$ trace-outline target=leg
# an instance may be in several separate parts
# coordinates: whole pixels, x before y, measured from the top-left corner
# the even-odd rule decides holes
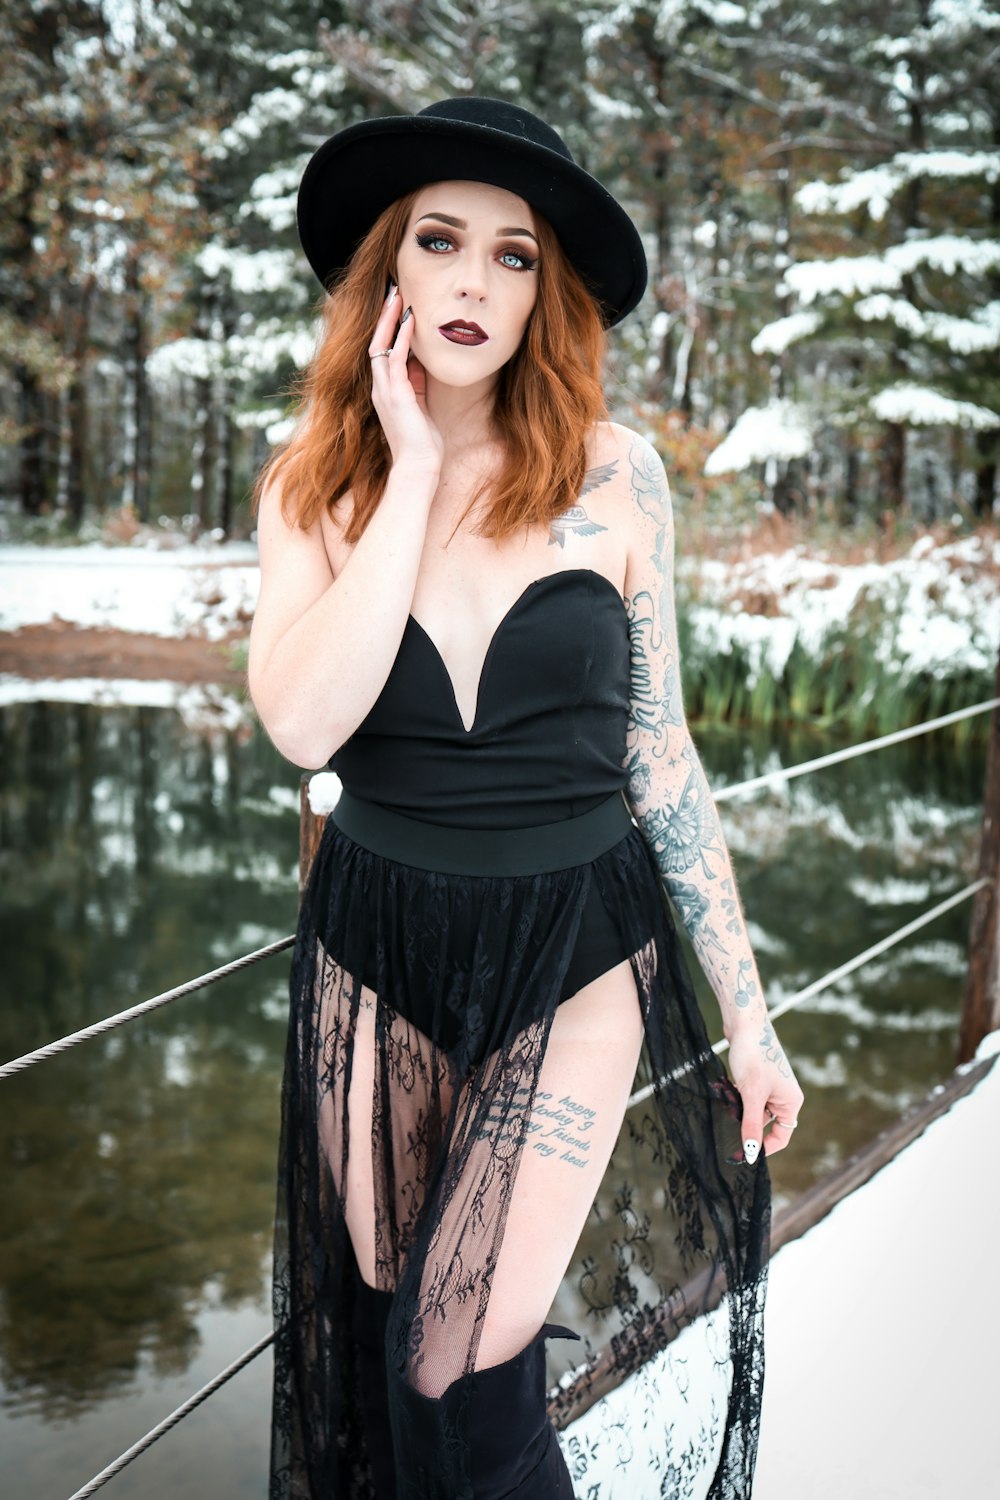
[[[377,1500],[396,1500],[395,1464],[389,1416],[386,1365],[386,1329],[392,1301],[392,1293],[377,1291],[365,1281],[358,1272],[352,1318],[352,1333],[358,1372],[358,1392],[363,1417],[371,1474]]]
[[[508,1358],[531,1338],[547,1315],[571,1259],[614,1148],[634,1080],[643,1038],[643,1024],[631,965],[626,961],[598,978],[560,1005],[554,1018],[542,1066],[529,1131],[511,1199],[476,1362],[479,1370]]]
[[[350,1086],[347,1101],[350,1146],[347,1154],[344,1187],[345,1218],[360,1273],[368,1286],[374,1288],[377,1283],[375,1259],[375,1203],[373,1129],[376,1047],[375,1034],[376,1000],[374,991],[362,985],[359,1011],[353,1042]]]
[[[318,1128],[335,1190],[341,1202],[357,1266],[351,1318],[351,1333],[369,1466],[377,1500],[397,1500],[396,1470],[390,1421],[386,1364],[386,1333],[392,1306],[401,1250],[412,1218],[418,1213],[428,1174],[428,1156],[440,1131],[432,1126],[450,1102],[451,1090],[446,1060],[419,1030],[388,1011],[380,1016],[377,994],[366,985],[357,986],[343,969],[325,957],[319,967],[318,989],[324,1071],[319,1083]],[[382,1098],[386,1076],[392,1103]],[[377,1020],[384,1029],[380,1039]]]
[[[642,1045],[643,1023],[630,964],[626,961],[599,977],[558,1008],[548,1034],[523,1149],[516,1100],[531,1095],[523,1080],[532,1075],[504,1076],[505,1093],[471,1133],[475,1141],[442,1223],[435,1249],[442,1257],[425,1284],[426,1314],[413,1379],[398,1382],[396,1447],[405,1498],[457,1495],[478,1500],[573,1500],[569,1475],[545,1407],[545,1337],[568,1334],[543,1323],[578,1240],[617,1138]],[[476,1259],[478,1253],[496,1261],[484,1290],[456,1305],[455,1289]],[[447,1467],[447,1455],[455,1441],[467,1444],[469,1466],[463,1479]],[[504,1189],[499,1167],[510,1152],[517,1168]],[[471,1369],[456,1363],[471,1342],[475,1353]],[[469,1307],[487,1302],[474,1330]],[[497,1078],[486,1077],[486,1092],[498,1086]],[[525,1037],[524,1055],[534,1050]]]

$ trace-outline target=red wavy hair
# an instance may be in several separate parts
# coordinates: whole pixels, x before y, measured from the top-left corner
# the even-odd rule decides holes
[[[601,373],[606,334],[599,304],[564,253],[550,224],[535,214],[539,246],[538,293],[521,346],[499,374],[492,420],[503,456],[498,471],[487,478],[472,497],[462,519],[489,490],[492,502],[476,534],[500,539],[526,525],[547,524],[574,503],[581,492],[586,466],[586,440],[595,422],[607,416]],[[255,512],[268,481],[281,476],[284,515],[305,529],[349,491],[354,505],[344,539],[356,543],[381,499],[391,464],[391,454],[370,398],[371,382],[368,348],[416,194],[410,192],[385,210],[359,245],[342,276],[314,309],[323,321],[314,359],[290,383],[297,423],[290,439],[274,449],[256,477],[250,501]]]

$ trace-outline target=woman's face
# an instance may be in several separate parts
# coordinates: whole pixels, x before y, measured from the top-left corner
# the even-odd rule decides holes
[[[411,349],[431,378],[450,386],[468,386],[494,377],[518,349],[537,297],[539,252],[534,215],[525,201],[509,191],[483,183],[455,180],[432,184],[417,192],[396,261],[403,309],[410,305],[414,324]]]

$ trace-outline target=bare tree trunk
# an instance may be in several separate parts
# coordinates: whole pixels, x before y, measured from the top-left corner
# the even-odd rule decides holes
[[[217,443],[215,414],[214,383],[210,367],[208,374],[195,378],[195,435],[191,484],[196,497],[196,510],[199,531],[205,532],[211,527],[212,503],[212,487]],[[195,336],[203,341],[211,359],[211,346],[213,327],[213,308],[215,289],[209,281],[203,281],[198,289],[198,311],[194,332]]]
[[[19,425],[21,429],[19,448],[19,490],[21,507],[27,514],[38,514],[42,511],[45,500],[42,453],[42,441],[44,422],[42,391],[34,372],[19,362],[15,367],[15,376],[18,382]]]
[[[976,436],[976,447],[979,460],[976,469],[976,485],[974,501],[974,509],[977,516],[986,521],[992,516],[996,487],[997,465],[997,437],[995,432],[979,431]]]
[[[67,393],[68,409],[68,461],[66,495],[67,511],[74,526],[79,527],[82,521],[85,505],[84,470],[86,454],[86,435],[88,410],[87,391],[87,353],[89,342],[89,318],[96,278],[91,274],[79,289],[69,329],[69,342],[73,371],[72,382]]]
[[[123,431],[123,480],[121,500],[122,506],[130,508],[138,515],[143,501],[143,488],[140,472],[141,457],[140,430],[142,419],[140,365],[142,361],[142,326],[138,303],[138,247],[131,243],[126,256],[124,348]]]
[[[780,274],[780,284],[784,285],[784,273],[790,263],[791,225],[791,156],[788,147],[788,131],[786,125],[782,131],[783,149],[778,172],[778,219],[775,238],[776,242],[775,268]],[[785,367],[785,356],[778,354],[772,367],[772,393],[779,399],[786,395]],[[791,294],[786,290],[779,299],[779,317],[787,316],[791,309]]]
[[[136,421],[136,513],[140,520],[148,521],[150,513],[152,478],[152,401],[146,366],[148,347],[148,324],[149,298],[138,279],[138,256],[136,262],[135,309],[135,377],[134,381]]]
[[[232,419],[233,388],[224,363],[220,376],[218,392],[219,441],[218,483],[219,501],[219,524],[224,536],[228,538],[231,533],[234,495],[234,453],[238,429]],[[220,335],[224,347],[235,330],[236,316],[231,290],[227,290],[221,295]]]
[[[99,385],[99,438],[97,448],[96,471],[100,478],[100,484],[97,496],[97,507],[102,510],[110,505],[112,492],[117,486],[121,469],[121,450],[118,438],[119,429],[113,411],[117,383],[106,368],[96,374]]]
[[[878,470],[878,502],[880,516],[887,510],[902,511],[905,503],[905,488],[906,428],[900,423],[886,423],[883,428],[879,451]]]
[[[21,192],[10,210],[9,226],[5,241],[5,273],[14,292],[10,299],[10,313],[25,328],[38,326],[41,310],[37,285],[32,275],[34,225],[31,210],[41,179],[42,163],[33,161],[23,165],[25,178]],[[37,514],[42,510],[45,499],[41,449],[43,422],[41,391],[36,374],[18,359],[11,363],[17,391],[19,437],[18,442],[18,489],[21,508],[28,514]]]
[[[977,453],[974,507],[976,515],[983,519],[991,518],[996,494],[998,433],[981,431],[976,434],[976,449]],[[990,193],[990,219],[991,239],[1000,238],[1000,177],[994,177]],[[992,106],[993,142],[1000,149],[1000,95],[994,90]],[[1000,300],[1000,270],[994,266],[988,277],[991,300]]]
[[[148,520],[150,505],[151,434],[149,389],[146,371],[148,298],[142,288],[139,274],[140,256],[138,246],[133,243],[129,248],[126,259],[124,313],[123,468],[122,505],[130,507],[140,520]]]
[[[886,510],[901,511],[905,508],[906,429],[901,423],[885,423],[879,453],[879,512],[883,517]],[[909,144],[913,151],[920,152],[927,148],[924,113],[924,93],[927,69],[924,60],[913,53],[908,60],[914,82],[909,104]],[[906,185],[903,198],[905,230],[909,233],[921,226],[923,181],[917,176]],[[896,329],[890,354],[890,368],[895,379],[907,375],[907,366],[903,356],[907,341],[905,334]],[[902,277],[901,286],[903,296],[916,307],[919,303],[913,275],[907,274]],[[922,0],[920,8],[922,24],[927,24],[929,13],[927,0]]]
[[[855,433],[849,430],[845,434],[843,516],[845,523],[850,524],[857,518],[859,504],[859,484],[860,464],[857,437]]]

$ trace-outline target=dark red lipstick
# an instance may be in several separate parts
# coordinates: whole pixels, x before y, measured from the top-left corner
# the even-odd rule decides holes
[[[441,326],[439,330],[445,338],[452,342],[468,346],[474,346],[484,343],[488,340],[488,336],[477,324],[459,320],[454,320],[448,324]]]

